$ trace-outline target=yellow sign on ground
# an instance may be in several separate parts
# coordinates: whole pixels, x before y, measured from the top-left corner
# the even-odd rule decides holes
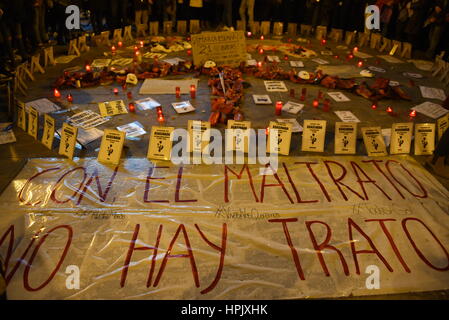
[[[335,154],[356,154],[357,127],[357,123],[345,122],[335,122]]]
[[[25,105],[23,102],[19,101],[18,100],[16,105],[17,107],[17,123],[18,127],[25,131],[26,131],[26,118]]]
[[[50,116],[46,114],[44,114],[44,127],[42,139],[42,143],[49,149],[51,150],[52,149],[55,131],[55,119]]]
[[[28,117],[28,134],[37,139],[38,131],[38,126],[39,114],[37,110],[33,107],[30,106],[29,108]]]
[[[192,43],[193,59],[195,65],[201,65],[210,60],[214,61],[217,65],[238,66],[243,61],[247,61],[246,41],[244,31],[227,31],[223,32],[205,32],[198,34],[191,35]]]
[[[110,129],[105,129],[102,139],[100,149],[98,155],[98,161],[107,164],[115,164],[115,165],[119,164],[126,134],[122,131]]]
[[[365,127],[361,128],[363,139],[366,149],[368,156],[386,156],[387,152],[385,142],[382,135],[380,127]]]
[[[390,150],[390,154],[406,154],[410,153],[413,129],[413,123],[409,122],[410,123],[394,123],[391,130]]]
[[[170,160],[171,156],[172,144],[172,139],[171,141],[172,134],[175,128],[173,127],[166,127],[152,126],[149,142],[149,147],[147,155],[148,160],[149,159],[166,160]]]
[[[326,128],[326,120],[304,120],[302,142],[302,151],[319,152],[323,152],[324,148]]]
[[[70,159],[73,159],[75,149],[78,130],[78,128],[70,125],[68,123],[64,123],[62,128],[59,149],[59,154],[66,156]]]
[[[435,123],[421,123],[415,125],[415,138],[414,136],[415,144],[414,142],[415,150],[415,155],[432,155],[435,148]]]
[[[120,114],[124,114],[128,113],[128,112],[124,103],[122,100],[118,100],[114,101],[110,101],[98,103],[99,109],[102,117],[111,116]]]
[[[227,128],[226,135],[227,133],[226,142],[226,150],[231,150],[243,152],[248,154],[249,140],[249,131],[251,128],[251,121],[242,121],[228,120]]]
[[[292,130],[292,123],[282,123],[278,122],[270,121],[268,137],[267,138],[267,152],[272,153],[276,153],[282,155],[288,155],[290,150]]]

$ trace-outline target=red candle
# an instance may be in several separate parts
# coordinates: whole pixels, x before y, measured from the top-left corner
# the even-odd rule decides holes
[[[358,47],[357,46],[353,48],[353,52],[358,52]]]
[[[358,61],[357,65],[360,69],[363,65],[363,61]]]
[[[302,91],[300,100],[303,101],[305,100],[307,92],[307,89],[306,88],[302,88]]]
[[[323,45],[323,47],[326,43],[327,42],[326,39],[322,39],[321,41],[321,45]]]
[[[289,60],[289,59],[288,55],[284,55],[284,59],[285,61]]]
[[[140,41],[140,47],[143,48],[144,46],[144,42],[142,41]]]
[[[264,35],[261,35],[260,40],[264,40]]]
[[[157,119],[160,124],[163,124],[165,122],[165,118],[164,118],[163,114],[159,114],[157,118]]]
[[[259,54],[261,54],[261,56],[264,52],[263,48],[260,48],[259,50]]]
[[[129,103],[128,108],[130,112],[135,113],[135,107],[134,103],[130,102],[132,103]]]
[[[192,99],[195,99],[196,97],[196,89],[195,85],[191,85],[190,88],[190,94]]]
[[[128,91],[127,93],[127,97],[130,101],[132,98],[132,92]]]
[[[251,37],[252,36],[252,32],[248,31],[247,33],[247,37]]]
[[[349,54],[348,57],[348,59],[353,59],[354,57],[354,55],[353,54]]]
[[[180,87],[176,87],[175,91],[176,89],[176,97],[178,100],[181,96],[181,92]]]
[[[192,50],[188,49],[187,51],[187,55],[190,55],[188,56],[192,55]]]
[[[120,47],[121,48],[123,44],[120,40],[118,43],[118,47]]]
[[[258,62],[257,63],[257,67],[260,68],[262,67],[262,62],[260,61]]]
[[[85,67],[85,69],[87,72],[91,72],[91,67],[88,63]]]
[[[114,54],[116,51],[116,47],[113,45],[111,48],[112,53]]]
[[[393,109],[389,106],[386,108],[386,112],[390,114],[393,113]]]
[[[54,90],[54,97],[56,98],[60,98],[61,96],[61,95],[60,91],[56,88]]]
[[[73,96],[69,93],[67,96],[67,101],[70,103],[74,102],[73,101]]]
[[[409,116],[413,118],[416,117],[417,113],[417,111],[416,110],[412,110],[409,114]]]
[[[373,103],[371,107],[373,110],[377,109],[377,104],[375,103]]]
[[[267,127],[265,131],[265,133],[268,137],[269,133],[269,127]]]
[[[313,103],[313,107],[316,108],[318,108],[319,104],[319,101],[316,99],[314,99]]]
[[[156,111],[158,116],[162,115],[163,113],[162,112],[162,108],[163,107],[159,106],[157,108],[156,106]]]
[[[115,95],[117,95],[119,91],[118,88],[114,88],[113,91]]]
[[[134,50],[136,53],[139,49],[138,46],[134,46]]]
[[[328,112],[330,109],[330,101],[329,99],[325,99],[323,103],[323,111]]]
[[[294,89],[290,89],[290,97],[295,97],[295,90]]]
[[[275,110],[275,115],[280,116],[282,114],[282,110],[283,104],[281,101],[277,101],[276,103]]]

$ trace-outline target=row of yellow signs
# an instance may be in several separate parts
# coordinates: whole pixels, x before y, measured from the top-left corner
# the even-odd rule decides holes
[[[166,160],[171,160],[173,127],[162,127],[154,126],[151,131],[147,156],[149,159]],[[125,132],[105,128],[98,157],[99,161],[104,163],[119,164],[125,138]],[[277,153],[283,155],[288,155],[290,150],[292,127],[291,123],[280,123],[271,121],[268,129],[267,146],[267,152]],[[304,126],[302,138],[302,151],[309,152],[324,152],[326,125],[326,120],[304,120]],[[335,127],[335,154],[356,154],[357,123],[343,122],[336,122]],[[394,123],[391,130],[390,154],[406,154],[410,153],[414,123]],[[187,151],[200,153],[205,152],[211,136],[207,136],[211,123],[203,121],[189,120],[188,125],[189,139],[187,145]],[[435,123],[423,123],[415,125],[414,136],[415,155],[431,155],[435,147],[435,137],[436,127]],[[251,129],[251,122],[229,120],[227,129],[233,129],[234,138],[227,140],[226,150],[236,150],[248,153],[249,130]],[[387,148],[380,127],[363,127],[361,131],[366,149],[369,156],[387,156]],[[74,154],[78,131],[76,127],[63,123],[59,153],[72,159]],[[45,113],[43,135],[41,141],[47,148],[52,149],[55,130],[55,120]],[[36,139],[38,130],[38,111],[30,106],[28,121],[28,133]],[[437,121],[438,134],[440,138],[449,125],[449,114]],[[18,126],[26,130],[25,110],[23,106],[18,106],[19,115],[18,120]],[[275,141],[275,146],[272,151],[269,145]]]

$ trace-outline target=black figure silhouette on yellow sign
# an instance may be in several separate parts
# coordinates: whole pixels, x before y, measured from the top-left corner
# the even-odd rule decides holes
[[[346,147],[347,147],[348,143],[349,145],[349,141],[347,137],[348,136],[344,136],[342,140],[343,146]]]
[[[313,133],[310,138],[312,146],[317,140],[315,133]]]
[[[426,137],[423,137],[422,142],[421,140],[423,148],[423,149],[427,149],[426,148],[428,144],[428,142],[426,138]]]
[[[113,152],[115,150],[113,149],[112,144],[110,144],[107,150],[107,153],[109,157]]]
[[[402,135],[401,134],[398,138],[398,144],[400,148],[404,142],[405,142]]]
[[[372,144],[375,150],[377,150],[379,146],[379,145],[374,138],[373,140],[372,138]]]
[[[162,141],[159,141],[157,145],[158,152],[160,152],[164,149],[164,145],[163,145]]]

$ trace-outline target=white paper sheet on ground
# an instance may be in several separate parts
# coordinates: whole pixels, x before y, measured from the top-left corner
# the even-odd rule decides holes
[[[303,61],[290,61],[290,66],[292,67],[296,67],[300,68],[304,67],[304,65]]]
[[[150,97],[147,98],[138,100],[135,101],[135,102],[140,110],[150,110],[162,105],[160,103]]]
[[[311,60],[321,65],[328,64],[330,63],[326,60],[320,58],[316,58]]]
[[[66,56],[60,56],[55,58],[55,62],[58,64],[65,64],[70,62],[78,56],[74,55],[68,55]]]
[[[265,86],[267,91],[270,92],[287,92],[288,90],[284,82],[282,81],[264,81]]]
[[[190,86],[194,84],[197,88],[199,79],[172,80],[149,79],[145,79],[139,91],[139,94],[175,94],[176,88],[180,86],[181,94],[186,94],[190,93]]]
[[[333,55],[333,52],[329,50],[324,50],[326,51],[321,51],[321,55],[323,55],[328,56]]]
[[[304,105],[305,104],[301,104],[290,101],[289,101],[283,106],[282,111],[283,111],[294,114],[296,114],[303,109]]]
[[[383,128],[385,129],[381,129],[381,132],[384,139],[385,145],[388,147],[390,145],[391,139],[391,128]]]
[[[108,121],[110,120],[106,117],[102,117],[101,115],[90,110],[84,110],[68,118],[69,123],[74,126],[78,127],[82,127],[83,129],[87,129],[95,127]]]
[[[126,139],[139,137],[140,136],[146,134],[146,132],[143,127],[138,121],[136,121],[120,126],[117,127],[118,130],[126,133]]]
[[[280,58],[277,56],[267,56],[268,61],[271,62],[280,62]]]
[[[257,61],[254,59],[251,59],[247,60],[247,66],[257,66]]]
[[[390,63],[405,63],[405,62],[399,59],[389,55],[381,55],[377,56],[377,57],[382,59]]]
[[[85,146],[90,143],[102,137],[103,135],[103,131],[96,128],[85,129],[81,128],[78,131],[77,140],[81,145]]]
[[[403,74],[404,76],[418,79],[423,78],[423,75],[418,73],[416,73],[404,72]]]
[[[253,99],[256,105],[257,104],[272,104],[272,102],[269,95],[253,95]]]
[[[372,58],[373,56],[369,54],[358,51],[357,51],[353,53],[354,56],[359,58],[364,59]]]
[[[185,60],[181,58],[177,57],[173,58],[167,59],[162,60],[162,61],[167,63],[171,65],[178,65],[180,61],[181,62],[185,62]]]
[[[345,95],[341,92],[328,92],[327,94],[333,99],[337,102],[346,102],[351,100]]]
[[[177,113],[187,113],[195,110],[195,107],[192,106],[190,102],[191,101],[181,101],[183,102],[178,102],[172,103],[173,108],[174,108]]]
[[[49,113],[60,110],[61,108],[57,105],[49,100],[45,98],[41,98],[43,99],[39,99],[31,101],[26,103],[26,111],[29,112],[29,108],[30,106],[35,108],[39,113],[39,115],[46,114],[44,113]]]
[[[412,110],[414,110],[427,116],[434,119],[437,119],[443,116],[449,112],[449,110],[448,110],[444,108],[440,105],[430,102],[425,102],[412,108]]]
[[[290,123],[292,126],[292,132],[295,133],[301,132],[303,131],[303,127],[298,123],[296,119],[276,119],[277,122],[284,123]]]
[[[11,123],[0,123],[0,145],[3,144],[11,143],[16,142],[16,139],[13,131],[11,125],[13,124]],[[8,128],[9,126],[9,130]]]
[[[118,58],[120,59],[116,59],[112,60],[111,65],[112,66],[126,66],[132,63],[133,61],[133,59],[131,58]]]
[[[96,68],[101,68],[108,67],[110,64],[112,60],[110,59],[96,59],[92,62],[91,67]]]
[[[417,69],[425,71],[431,71],[433,67],[433,62],[431,61],[421,60],[417,60],[412,59],[407,61],[408,62],[410,62],[414,64]]]
[[[385,73],[386,71],[385,69],[373,66],[369,66],[368,69],[372,71],[377,72]]]
[[[344,122],[360,122],[360,120],[350,111],[335,111],[335,114]]]
[[[437,88],[427,87],[423,86],[419,86],[420,88],[421,93],[424,98],[435,99],[442,100],[443,102],[446,98],[446,96],[444,90]]]

